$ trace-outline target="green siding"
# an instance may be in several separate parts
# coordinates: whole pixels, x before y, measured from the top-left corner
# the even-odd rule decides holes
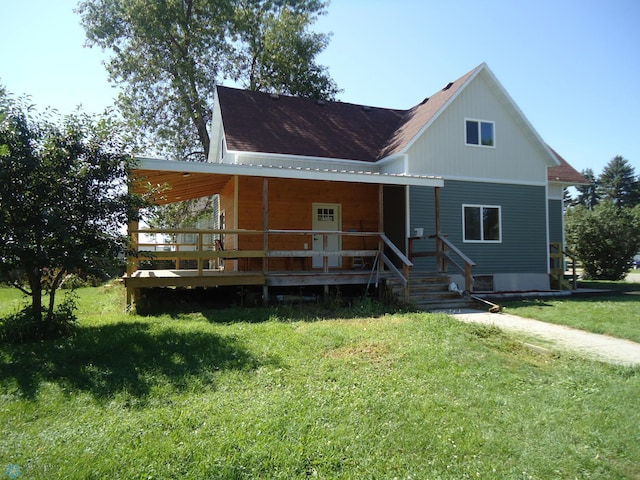
[[[518,273],[547,273],[547,252],[548,254],[546,209],[547,205],[546,191],[543,186],[533,186],[454,181],[445,181],[444,187],[440,189],[441,219],[442,233],[448,235],[448,239],[477,264],[473,274]],[[464,243],[462,237],[462,204],[495,205],[501,206],[502,223],[502,242],[497,244]],[[435,232],[435,208],[434,189],[426,187],[410,187],[410,228],[424,227],[426,236]],[[415,268],[421,270],[430,270],[434,268],[433,260],[427,258],[415,260]],[[417,241],[414,250],[435,250],[434,242],[429,240]]]
[[[563,202],[560,200],[548,200],[549,210],[549,236],[550,242],[563,242]]]

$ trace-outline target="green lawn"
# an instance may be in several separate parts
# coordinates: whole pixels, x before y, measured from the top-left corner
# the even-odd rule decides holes
[[[347,311],[350,318],[314,319],[312,307],[298,311],[289,308],[214,310],[143,317],[122,314],[123,292],[118,288],[80,289],[80,328],[75,338],[16,347],[0,346],[0,467],[18,465],[23,479],[79,478],[228,479],[258,478],[423,479],[505,478],[509,479],[588,478],[640,478],[640,408],[640,368],[615,367],[565,356],[540,355],[523,347],[519,341],[494,328],[460,323],[444,315],[415,313],[357,316],[358,307]],[[16,296],[0,288],[0,316]],[[364,303],[362,311],[376,310]]]
[[[589,297],[577,297],[547,298],[539,300],[526,300],[515,302],[508,302],[504,304],[507,312],[516,315],[569,326],[596,333],[601,333],[640,342],[640,284],[636,284],[621,282],[590,282],[580,284],[586,288],[609,289],[620,293],[616,295],[605,295]]]

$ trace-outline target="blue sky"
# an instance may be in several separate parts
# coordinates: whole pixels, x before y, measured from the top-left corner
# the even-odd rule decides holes
[[[640,2],[636,0],[537,0],[431,1],[333,0],[326,15],[316,24],[315,31],[333,32],[331,43],[319,59],[343,90],[338,97],[341,101],[393,108],[409,108],[483,62],[487,64],[541,136],[578,170],[592,168],[597,175],[612,157],[619,154],[627,158],[640,176]],[[112,104],[116,91],[109,85],[102,61],[106,56],[98,49],[84,48],[84,34],[74,10],[77,0],[0,0],[0,82],[13,94],[29,94],[40,109],[49,106],[67,114],[80,104],[89,112],[98,112]]]

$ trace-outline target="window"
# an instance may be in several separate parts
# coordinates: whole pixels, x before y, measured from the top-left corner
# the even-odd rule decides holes
[[[494,122],[475,120],[465,120],[466,132],[466,144],[471,145],[489,147],[495,147],[495,129]]]
[[[317,211],[317,218],[319,222],[333,222],[335,219],[335,213],[333,208],[318,208]]]
[[[463,205],[463,237],[465,242],[486,242],[497,243],[501,242],[501,207],[497,206]]]

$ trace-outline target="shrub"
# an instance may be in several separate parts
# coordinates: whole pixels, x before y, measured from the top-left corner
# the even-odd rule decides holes
[[[633,257],[640,249],[640,208],[631,209],[617,206],[610,202],[605,202],[598,205],[592,210],[579,206],[571,208],[567,213],[567,245],[577,256],[583,265],[586,279],[617,280],[623,279],[631,265]]]
[[[37,320],[33,312],[33,305],[28,305],[17,312],[0,320],[0,340],[5,343],[12,344],[20,344],[72,335],[77,325],[77,318],[75,314],[77,308],[75,292],[71,291],[66,294],[63,301],[57,307],[51,316],[47,316],[47,309],[42,307],[42,320]]]

